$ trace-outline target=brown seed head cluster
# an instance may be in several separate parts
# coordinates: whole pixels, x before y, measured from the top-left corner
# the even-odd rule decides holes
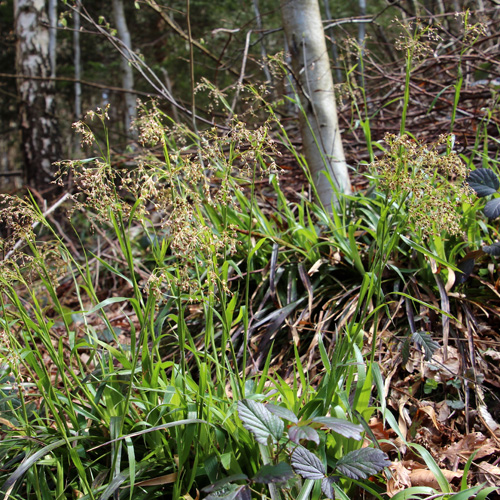
[[[455,151],[450,151],[451,137],[443,135],[432,145],[422,144],[406,136],[386,135],[385,140],[388,147],[382,158],[371,164],[377,174],[380,185],[390,198],[400,203],[405,201],[408,211],[409,220],[422,230],[424,237],[446,231],[450,234],[458,235],[462,234],[460,208],[464,202],[471,203],[471,190],[464,181],[468,174],[468,169]]]

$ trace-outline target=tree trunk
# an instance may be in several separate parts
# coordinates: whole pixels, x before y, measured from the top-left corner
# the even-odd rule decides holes
[[[18,90],[20,101],[20,116],[25,163],[28,184],[38,189],[53,181],[55,169],[52,164],[61,159],[60,137],[55,114],[55,95],[54,83],[49,79],[52,72],[49,53],[49,37],[48,18],[45,9],[45,0],[14,0],[14,13],[16,37],[16,69],[18,74],[24,77],[17,80]]]
[[[333,26],[328,30],[328,34],[330,38],[332,54],[332,58],[335,69],[336,83],[340,83],[343,81],[342,74],[339,64],[340,59],[338,53],[337,44],[335,38],[334,30]],[[329,2],[329,0],[324,0],[325,15],[328,20],[332,19]]]
[[[50,28],[49,33],[49,55],[51,67],[51,77],[56,77],[56,54],[57,32],[57,0],[48,0],[48,8],[47,10]]]
[[[292,65],[297,83],[303,109],[299,116],[305,157],[320,200],[327,210],[331,210],[336,201],[335,191],[328,179],[328,175],[341,193],[351,193],[351,187],[339,129],[333,83],[319,7],[318,0],[281,0],[283,24],[292,58]]]
[[[123,0],[112,0],[113,15],[117,29],[118,36],[123,44],[122,63],[121,61],[122,71],[122,85],[125,90],[133,91],[134,85],[134,79],[132,67],[129,63],[129,54],[132,50],[132,46],[131,39],[126,20],[124,11]],[[134,93],[125,93],[125,126],[126,132],[129,137],[135,136],[131,130],[131,126],[136,117],[136,99]]]

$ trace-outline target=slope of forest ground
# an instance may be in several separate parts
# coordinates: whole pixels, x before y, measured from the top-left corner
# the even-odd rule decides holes
[[[400,63],[383,67],[365,54],[366,91],[351,83],[340,106],[345,149],[352,172],[354,194],[343,200],[333,220],[316,203],[303,164],[296,122],[279,117],[268,130],[236,121],[230,134],[205,133],[198,136],[167,126],[155,104],[145,108],[140,130],[155,139],[133,154],[112,154],[96,148],[98,158],[69,164],[72,180],[62,188],[74,195],[75,212],[38,210],[31,203],[3,198],[2,221],[11,227],[10,239],[4,239],[2,275],[1,456],[1,488],[8,498],[64,498],[244,498],[263,493],[272,498],[320,498],[335,489],[337,497],[445,498],[461,491],[461,498],[481,498],[481,486],[487,485],[492,499],[500,481],[500,338],[500,282],[497,266],[498,218],[485,215],[485,200],[462,190],[461,171],[443,168],[462,164],[486,177],[474,180],[497,201],[499,125],[496,65],[489,68],[487,78],[466,78],[455,70],[469,63],[481,68],[499,54],[488,33],[477,31],[472,45],[465,38],[441,55],[417,60],[407,84]],[[404,185],[384,180],[386,161],[397,171],[396,156],[414,169],[404,181],[416,182],[418,169],[434,168],[414,192],[424,191],[417,213]],[[287,420],[287,437],[308,451],[308,473],[283,437],[278,423]],[[365,472],[343,458],[366,448],[384,451],[388,459],[357,457]],[[107,121],[103,110],[89,126],[100,138]],[[309,479],[337,478],[330,486],[306,484]],[[403,129],[408,139],[386,139],[387,132],[397,137]],[[363,425],[365,440],[357,440],[356,426]],[[240,401],[265,402],[267,410]],[[449,200],[444,214],[435,202]],[[406,88],[412,97],[402,108]],[[296,476],[282,465],[291,463]]]

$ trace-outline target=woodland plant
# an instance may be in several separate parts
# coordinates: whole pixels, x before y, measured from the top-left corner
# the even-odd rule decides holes
[[[345,437],[360,440],[363,427],[338,418],[328,417],[315,417],[300,421],[294,413],[286,408],[269,403],[268,405],[249,399],[238,400],[238,414],[245,428],[252,433],[260,448],[264,464],[251,479],[242,474],[224,479],[206,488],[207,500],[219,498],[243,499],[250,498],[250,488],[253,483],[263,483],[269,485],[272,500],[281,498],[280,489],[286,498],[307,499],[314,486],[315,481],[320,481],[323,495],[327,498],[336,498],[336,491],[342,493],[336,483],[339,477],[326,473],[326,467],[317,455],[308,450],[305,446],[307,442],[315,443],[317,447],[329,439],[324,434],[320,440],[319,428],[327,428]],[[335,472],[351,479],[362,480],[377,473],[390,463],[385,453],[378,449],[370,448],[361,448],[344,455],[333,467]],[[289,421],[288,429],[286,435],[284,421]],[[306,481],[302,484],[297,479],[296,474]],[[243,485],[234,484],[245,480]]]
[[[266,216],[241,191],[240,182],[276,168],[269,159],[274,147],[265,128],[248,130],[237,121],[227,137],[210,130],[203,135],[204,147],[200,155],[174,145],[174,137],[182,133],[179,128],[170,130],[158,122],[164,117],[154,105],[141,116],[140,137],[163,148],[163,162],[150,152],[138,157],[135,170],[120,169],[112,165],[107,143],[106,110],[100,110],[88,116],[104,125],[106,145],[96,157],[61,164],[61,172],[71,171],[76,189],[71,215],[80,210],[98,234],[115,241],[113,256],[83,247],[80,261],[31,199],[5,198],[2,219],[12,233],[2,244],[8,258],[2,262],[2,376],[0,383],[2,418],[6,436],[0,444],[3,468],[2,492],[14,498],[49,498],[51,494],[41,484],[55,485],[54,494],[61,499],[74,489],[83,498],[106,498],[124,488],[122,495],[132,498],[150,498],[163,495],[165,488],[173,498],[221,478],[220,470],[245,470],[231,417],[230,406],[248,391],[245,347],[243,357],[238,357],[230,333],[241,326],[246,346],[249,333],[249,279],[253,258],[276,233],[265,235],[253,246],[254,216],[263,222]],[[94,278],[103,273],[124,284],[123,296],[103,295]],[[229,268],[242,275],[241,264],[247,265],[247,280],[242,289],[228,290]],[[197,322],[185,318],[193,304],[201,306],[202,338],[191,329]],[[94,132],[86,121],[76,125],[88,147],[95,142]],[[129,333],[126,340],[115,322],[113,311],[118,306],[123,313]],[[76,306],[66,307],[59,285],[73,287]],[[176,349],[165,361],[161,345],[165,340]],[[150,261],[140,261],[143,252],[141,242],[145,238]],[[231,260],[246,246],[248,253],[242,262]],[[33,439],[19,439],[18,430]],[[322,402],[327,412],[331,396]],[[44,233],[35,234],[35,223]],[[271,352],[265,363],[268,370]]]
[[[99,109],[74,126],[93,157],[61,164],[61,174],[71,172],[75,187],[73,213],[91,229],[98,244],[91,248],[83,240],[80,260],[61,231],[38,208],[33,199],[3,197],[0,217],[12,234],[2,241],[1,286],[0,416],[3,435],[0,445],[0,489],[7,498],[193,498],[202,488],[208,498],[251,498],[252,493],[279,498],[319,498],[323,495],[347,498],[358,485],[380,499],[384,489],[368,479],[389,464],[386,454],[362,443],[361,431],[371,432],[367,423],[377,410],[371,394],[376,386],[382,416],[405,443],[393,414],[386,406],[381,368],[374,362],[379,318],[389,308],[387,270],[406,287],[406,276],[428,271],[430,261],[452,270],[464,246],[461,207],[471,205],[466,166],[454,150],[452,134],[425,145],[406,132],[412,65],[436,39],[433,31],[424,30],[400,46],[408,54],[401,135],[386,137],[387,147],[370,143],[370,158],[378,145],[383,155],[371,163],[370,175],[375,187],[367,193],[344,197],[331,215],[301,192],[297,203],[289,203],[279,185],[275,158],[280,156],[270,135],[270,123],[251,129],[234,115],[228,129],[211,129],[198,134],[170,121],[155,102],[143,107],[137,126],[143,150],[133,158],[133,167],[116,164],[111,156],[107,128],[107,109]],[[255,180],[268,176],[277,203],[270,214],[255,197]],[[438,479],[443,495],[453,491],[428,452],[412,444]],[[278,136],[307,172],[307,166],[277,119]],[[432,356],[431,336],[422,332],[412,338]],[[104,147],[97,139],[91,120],[96,120],[104,129]],[[410,491],[416,495],[440,495],[429,488]],[[226,109],[233,111],[222,93],[213,92]],[[394,286],[393,293],[412,301],[412,296]],[[369,116],[364,116],[365,137],[370,141]],[[262,99],[258,101],[273,117],[274,109]],[[497,182],[487,173],[486,183],[492,190]],[[413,264],[397,268],[401,255]],[[280,343],[288,357],[275,356]],[[370,357],[367,353],[368,333],[372,335]],[[287,335],[277,336],[287,322]],[[281,359],[281,372],[271,365]],[[467,493],[467,477],[460,488]]]

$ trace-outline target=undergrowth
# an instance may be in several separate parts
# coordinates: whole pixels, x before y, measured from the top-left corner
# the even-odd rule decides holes
[[[450,304],[448,292],[458,285],[466,296],[467,281],[460,278],[468,250],[496,238],[496,230],[480,213],[465,180],[473,163],[455,153],[452,133],[426,145],[410,134],[406,125],[414,49],[422,50],[420,34],[404,47],[408,60],[401,135],[371,144],[368,116],[361,117],[372,160],[365,173],[371,183],[369,191],[339,198],[338,208],[330,214],[304,194],[291,204],[280,188],[279,152],[272,137],[278,137],[308,173],[304,160],[279,122],[273,106],[265,103],[269,120],[255,129],[234,118],[227,135],[211,129],[198,135],[167,118],[156,103],[144,105],[137,126],[143,147],[131,167],[115,167],[107,139],[107,109],[98,109],[75,127],[96,157],[61,163],[61,176],[71,174],[75,187],[69,212],[72,236],[41,211],[33,199],[3,196],[0,218],[11,234],[2,241],[1,283],[0,446],[0,481],[2,496],[13,499],[204,498],[294,498],[351,497],[361,490],[383,499],[390,461],[368,424],[377,413],[435,475],[439,488],[419,486],[393,497],[451,495],[455,492],[429,452],[408,440],[386,402],[388,367],[377,363],[377,351],[382,342],[395,346],[395,356],[408,361],[410,343],[430,361],[439,346],[446,358],[451,324],[456,326],[458,311],[468,306],[459,292]],[[272,211],[258,200],[256,181],[266,180],[276,200]],[[466,473],[459,498],[485,498],[488,491],[468,484]],[[438,343],[428,328],[430,312],[442,315],[443,336]],[[426,301],[424,291],[435,289],[440,300]],[[102,127],[104,142],[96,141],[95,126]],[[404,305],[406,322],[397,317]],[[248,93],[263,102],[254,88]]]

